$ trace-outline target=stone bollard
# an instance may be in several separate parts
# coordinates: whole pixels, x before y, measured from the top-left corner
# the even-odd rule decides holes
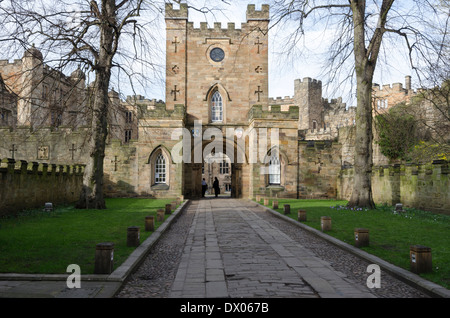
[[[94,274],[111,274],[113,270],[113,261],[114,247],[114,243],[108,242],[103,243],[96,244],[95,259]]]
[[[298,212],[298,221],[302,222],[306,221],[306,210],[302,209],[299,209]]]
[[[182,201],[180,197],[177,197],[176,200],[177,205],[180,205]]]
[[[355,228],[354,232],[355,240],[355,245],[356,247],[360,247],[369,246],[369,230],[364,228]]]
[[[321,228],[323,232],[331,230],[331,217],[326,216],[322,216],[321,219]]]
[[[140,228],[136,226],[132,226],[127,228],[127,246],[130,247],[135,246],[133,247],[139,246],[140,242]]]
[[[172,204],[166,204],[165,207],[165,214],[171,214]]]
[[[269,205],[269,198],[264,198],[264,205]]]
[[[424,273],[432,271],[432,265],[431,248],[425,246],[419,245],[410,246],[410,267],[411,271],[417,274]]]
[[[157,221],[159,222],[163,222],[164,220],[165,210],[163,209],[158,209],[157,212]]]
[[[261,199],[261,196],[260,195],[256,195],[256,201],[259,203]]]
[[[154,216],[146,216],[145,219],[145,231],[154,231],[155,225],[155,220]]]
[[[175,211],[177,206],[177,201],[172,201],[171,203],[171,207],[172,211]]]
[[[288,204],[284,204],[284,213],[285,215],[290,214],[290,205]]]
[[[272,208],[274,209],[278,209],[278,200],[273,200],[272,203]]]

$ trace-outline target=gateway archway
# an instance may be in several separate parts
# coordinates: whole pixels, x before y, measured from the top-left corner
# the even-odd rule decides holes
[[[204,158],[204,161],[202,167],[202,180],[205,180],[208,186],[207,188],[206,197],[215,196],[215,189],[213,189],[213,185],[216,178],[218,179],[220,192],[219,196],[222,198],[231,197],[232,187],[232,161],[226,154],[222,153],[218,153],[216,154],[210,154]]]
[[[201,186],[203,177],[205,178],[210,193],[214,194],[212,188],[212,184],[214,177],[218,176],[221,187],[221,197],[239,198],[248,197],[249,193],[249,187],[244,185],[249,183],[246,177],[248,174],[248,166],[246,158],[239,160],[244,162],[237,162],[237,145],[228,141],[223,141],[223,150],[216,154],[214,148],[210,149],[210,142],[203,141],[202,146],[203,162],[199,163],[185,163],[183,168],[184,184],[183,195],[187,198],[196,199],[202,197],[202,190]],[[226,149],[233,149],[230,154],[227,154]],[[212,161],[210,166],[208,161]]]

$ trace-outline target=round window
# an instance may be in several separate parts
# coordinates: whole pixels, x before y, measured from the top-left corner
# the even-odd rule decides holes
[[[220,48],[216,47],[217,48],[213,48],[210,52],[210,58],[215,62],[219,62],[223,60],[225,56],[225,55],[224,51]]]

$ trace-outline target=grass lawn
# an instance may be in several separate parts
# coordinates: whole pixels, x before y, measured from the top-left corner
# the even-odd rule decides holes
[[[127,240],[127,227],[132,226],[140,226],[140,239],[142,243],[152,232],[145,232],[145,216],[155,215],[155,229],[162,223],[156,221],[156,211],[172,201],[171,199],[149,199],[133,198],[119,199],[106,199],[107,210],[77,210],[72,206],[58,207],[50,214],[40,210],[24,212],[20,216],[0,219],[0,273],[33,273],[58,274],[66,273],[68,264],[78,264],[81,269],[81,274],[93,274],[94,270],[96,244],[104,242],[114,242],[114,269],[123,263],[135,248],[126,246]]]
[[[283,204],[290,204],[291,218],[297,220],[297,209],[305,209],[307,213],[307,221],[303,223],[313,228],[320,230],[320,216],[331,216],[332,228],[327,234],[354,246],[354,228],[365,228],[369,229],[370,246],[361,248],[367,252],[377,256],[399,267],[410,270],[410,259],[409,253],[411,245],[422,245],[431,247],[433,271],[425,274],[419,274],[424,278],[450,289],[450,216],[426,212],[407,208],[407,212],[401,215],[393,213],[394,207],[380,206],[375,210],[353,211],[338,207],[346,205],[347,201],[323,200],[289,200],[279,199],[279,207],[278,212],[283,213]],[[272,207],[272,199],[267,207]]]

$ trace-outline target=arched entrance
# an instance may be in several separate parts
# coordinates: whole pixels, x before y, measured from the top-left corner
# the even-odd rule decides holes
[[[219,153],[215,154],[215,148],[211,146],[209,141],[202,141],[202,154],[203,162],[199,163],[194,162],[189,163],[185,163],[183,168],[184,184],[183,195],[187,198],[196,199],[202,197],[202,180],[204,177],[208,185],[209,193],[213,195],[212,185],[214,177],[218,177],[221,188],[221,197],[241,198],[249,195],[244,188],[244,177],[243,170],[248,166],[247,161],[245,156],[244,160],[237,160],[237,146],[235,142],[223,141],[223,147]],[[228,154],[226,150],[231,153]]]
[[[231,197],[232,181],[232,161],[226,154],[222,153],[208,154],[204,159],[202,169],[202,179],[206,182],[208,186],[207,188],[206,197],[210,197],[215,195],[215,189],[213,189],[213,185],[216,179],[218,180],[220,194],[218,195],[222,198]]]

